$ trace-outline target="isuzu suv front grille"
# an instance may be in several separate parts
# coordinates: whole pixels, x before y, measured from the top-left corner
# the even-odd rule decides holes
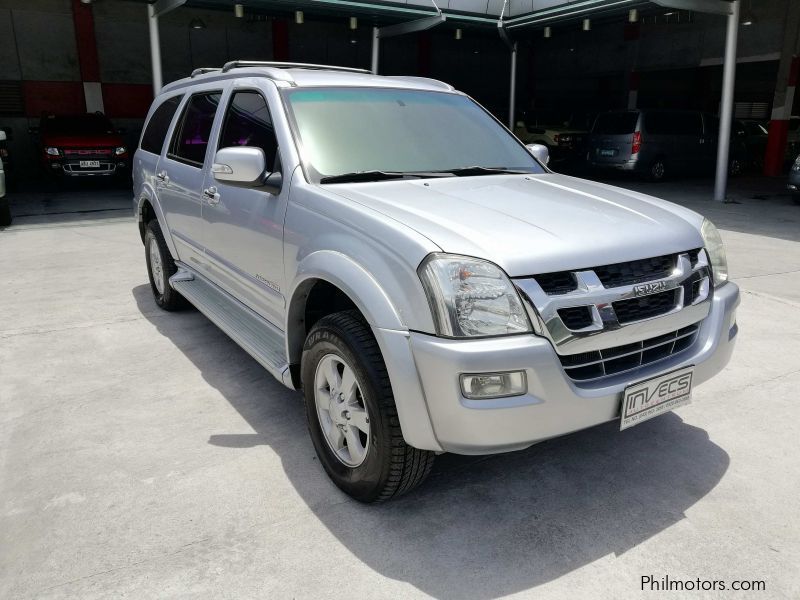
[[[585,269],[550,273],[514,280],[537,332],[549,338],[569,375],[578,381],[609,375],[665,358],[683,349],[686,328],[696,325],[708,315],[712,292],[710,268],[705,250],[695,249],[678,253]],[[675,341],[669,348],[662,340]]]

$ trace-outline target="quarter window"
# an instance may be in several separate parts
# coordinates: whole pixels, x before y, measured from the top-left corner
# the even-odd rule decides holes
[[[215,116],[221,97],[220,92],[193,95],[189,100],[184,110],[180,126],[176,128],[171,145],[171,157],[199,166],[203,164]]]
[[[264,97],[259,93],[251,91],[242,91],[234,94],[225,117],[219,144],[219,148],[235,146],[248,146],[260,148],[264,151],[268,167],[274,165],[278,146],[270,113]]]
[[[147,125],[142,138],[141,145],[142,149],[149,152],[160,155],[168,129],[183,96],[175,96],[166,100],[156,109]]]

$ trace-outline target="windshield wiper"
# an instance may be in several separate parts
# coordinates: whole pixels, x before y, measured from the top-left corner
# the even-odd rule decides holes
[[[418,178],[428,176],[436,176],[433,174],[410,172],[372,170],[367,170],[323,177],[320,179],[320,183],[338,183],[361,182],[377,181],[394,179],[413,178]]]
[[[529,171],[514,169],[510,169],[503,167],[487,167],[475,165],[476,166],[472,166],[443,170],[439,172],[444,173],[448,173],[457,176],[475,176],[501,174],[521,174],[530,173]]]
[[[331,183],[344,183],[365,182],[386,180],[411,178],[415,179],[424,178],[434,178],[449,177],[455,174],[452,170],[430,171],[393,171],[367,170],[323,177],[319,180],[321,184]]]

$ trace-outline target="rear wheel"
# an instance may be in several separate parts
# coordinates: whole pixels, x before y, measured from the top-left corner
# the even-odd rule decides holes
[[[309,432],[322,466],[335,484],[347,494],[362,502],[381,502],[410,491],[424,480],[433,465],[434,453],[414,448],[406,444],[403,438],[388,374],[378,345],[368,325],[357,311],[344,311],[324,317],[316,323],[306,339],[302,357],[301,370]]]
[[[154,219],[147,223],[144,242],[147,267],[150,282],[155,301],[158,306],[169,311],[179,310],[187,305],[186,300],[169,285],[169,278],[177,272],[177,267],[168,249],[157,220]]]
[[[663,158],[658,158],[651,163],[650,168],[648,172],[648,176],[650,181],[657,182],[663,181],[666,175],[666,166],[665,162]]]

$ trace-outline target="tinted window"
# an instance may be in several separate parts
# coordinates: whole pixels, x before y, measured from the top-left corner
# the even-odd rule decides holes
[[[277,149],[277,142],[271,117],[265,99],[258,92],[236,92],[227,111],[218,148],[237,146],[251,146],[260,148],[264,151],[268,167],[274,165]]]
[[[221,93],[216,92],[193,95],[189,100],[184,110],[181,124],[175,131],[171,146],[171,156],[199,166],[203,164],[217,108],[220,101]]]
[[[645,129],[649,134],[660,135],[688,135],[700,137],[702,134],[702,123],[700,114],[692,112],[673,112],[666,111],[662,112],[652,112],[646,113],[645,120]]]
[[[614,112],[610,113],[604,113],[597,116],[592,132],[596,134],[605,135],[615,135],[632,134],[635,130],[638,119],[639,113],[635,112]]]
[[[173,117],[180,103],[182,96],[176,96],[166,100],[156,109],[147,125],[142,138],[141,145],[142,149],[152,153],[160,155],[166,135]]]
[[[48,117],[43,122],[43,129],[50,135],[93,135],[114,134],[113,124],[102,114],[84,114],[86,115]]]
[[[359,88],[301,88],[285,92],[302,146],[305,161],[313,178],[373,170],[410,172],[441,171],[473,166],[496,167],[540,173],[543,169],[517,140],[468,97],[449,93],[416,90],[363,87]]]

